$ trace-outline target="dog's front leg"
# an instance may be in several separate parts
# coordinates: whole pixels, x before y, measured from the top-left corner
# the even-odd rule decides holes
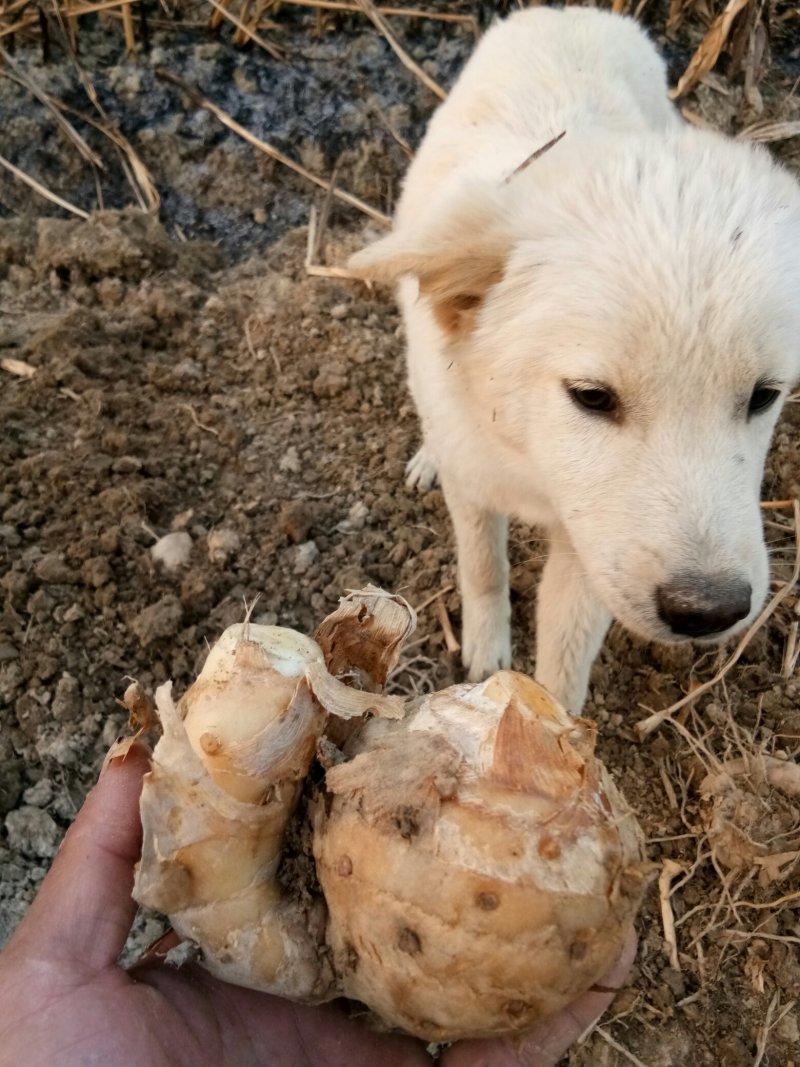
[[[549,554],[538,590],[536,643],[537,647],[535,676],[571,713],[580,714],[586,697],[591,666],[599,651],[611,621],[611,616],[594,593],[565,531],[559,528],[553,531]]]
[[[505,517],[467,501],[460,491],[443,479],[444,494],[454,526],[457,546],[459,583],[462,601],[462,659],[470,680],[479,682],[497,669],[511,666],[509,571],[507,552],[508,523]]]

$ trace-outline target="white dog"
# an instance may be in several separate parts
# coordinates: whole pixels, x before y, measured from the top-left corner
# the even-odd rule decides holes
[[[410,386],[422,420],[424,448],[409,466],[411,482],[427,482],[438,471],[456,532],[462,600],[464,661],[473,680],[511,662],[506,517],[544,526],[552,544],[539,589],[536,677],[575,712],[583,705],[591,666],[613,616],[646,640],[722,640],[751,622],[765,598],[769,573],[759,508],[760,483],[770,437],[787,392],[800,373],[800,187],[764,150],[685,125],[667,99],[664,63],[634,21],[591,9],[525,10],[490,29],[434,119],[408,174],[393,233],[351,260],[364,277],[397,282],[407,330]],[[563,133],[564,137],[534,159],[532,153]]]

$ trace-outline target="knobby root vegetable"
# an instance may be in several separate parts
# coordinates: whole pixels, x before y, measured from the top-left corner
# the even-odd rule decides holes
[[[400,724],[374,722],[362,732],[356,757],[327,771],[326,787],[334,797],[328,813],[320,809],[314,835],[317,871],[329,911],[327,938],[339,987],[346,996],[365,1002],[384,1019],[432,1042],[522,1031],[567,1004],[601,978],[617,956],[640,901],[647,875],[640,828],[594,753],[594,732],[587,723],[570,718],[540,686],[521,674],[502,670],[480,685],[456,686],[428,697]]]
[[[403,713],[398,700],[360,692],[341,684],[327,672],[321,650],[314,641],[289,629],[245,624],[229,627],[209,654],[201,674],[176,707],[168,683],[157,690],[156,703],[163,731],[142,794],[143,851],[134,886],[135,899],[168,915],[177,933],[201,945],[206,967],[225,980],[311,1001],[329,998],[333,979],[324,946],[325,909],[321,899],[298,899],[284,892],[276,877],[287,823],[295,808],[329,712],[342,717],[360,716],[371,710],[390,716]]]
[[[541,687],[521,674],[502,670],[482,684],[455,686],[403,706],[379,693],[413,627],[413,613],[401,599],[372,588],[350,595],[318,629],[316,642],[290,631],[244,624],[227,630],[176,709],[166,685],[156,695],[163,731],[142,796],[144,844],[134,892],[138,900],[168,914],[177,932],[201,946],[205,966],[225,979],[310,1003],[345,995],[368,1006],[380,1022],[434,1041],[520,1032],[565,1005],[603,977],[622,947],[648,879],[641,829],[594,752],[594,730],[587,721],[572,719]],[[287,877],[287,854],[306,836],[300,883]],[[316,754],[327,772],[312,772]]]

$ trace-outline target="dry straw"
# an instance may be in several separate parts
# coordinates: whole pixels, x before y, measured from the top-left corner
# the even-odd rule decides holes
[[[401,61],[434,95],[443,100],[446,92],[407,52],[387,19],[432,20],[465,26],[477,37],[479,33],[477,18],[471,11],[435,10],[413,7],[375,4],[372,0],[256,0],[202,0],[198,3],[179,2],[171,21],[150,20],[160,26],[188,25],[216,30],[226,21],[232,25],[234,44],[254,43],[274,60],[292,59],[263,33],[280,34],[279,10],[288,7],[307,8],[316,14],[318,27],[324,15],[361,13],[372,22]],[[696,22],[711,18],[711,23],[671,95],[677,99],[694,89],[716,66],[724,52],[731,60],[729,73],[744,74],[746,93],[754,90],[763,71],[768,33],[768,16],[766,0],[727,0],[723,7],[718,1],[709,5],[695,0],[671,0],[665,25],[666,34],[672,38],[689,16]],[[126,49],[132,54],[146,38],[148,21],[145,5],[139,0],[56,0],[39,4],[31,0],[0,0],[0,38],[39,35],[43,50],[49,50],[49,25],[52,18],[67,26],[72,42],[76,41],[82,19],[93,13],[121,20]],[[611,0],[609,6],[615,12],[640,18],[649,0]],[[798,135],[792,124],[780,124],[780,130],[771,130],[768,139]],[[205,11],[206,17],[198,21],[197,14]]]
[[[30,0],[0,0],[0,39],[38,35],[46,57],[54,40],[60,38],[77,70],[97,117],[82,116],[42,91],[4,48],[0,47],[0,71],[20,83],[49,111],[53,120],[94,171],[99,203],[102,207],[102,190],[98,173],[104,169],[103,161],[65,115],[74,114],[103,133],[114,144],[138,206],[152,214],[158,213],[160,198],[153,179],[138,154],[103,110],[89,78],[78,63],[75,48],[82,18],[91,15],[117,18],[122,21],[125,45],[131,54],[137,49],[137,21],[142,44],[148,35],[145,4],[139,0],[56,0],[39,5]],[[287,6],[315,10],[318,21],[326,14],[361,14],[370,20],[401,62],[439,101],[446,97],[445,90],[407,53],[390,24],[389,18],[433,20],[466,26],[477,38],[478,26],[474,14],[457,11],[434,11],[411,7],[378,5],[371,0],[209,0],[192,5],[185,2],[173,12],[179,18],[158,25],[188,25],[216,30],[225,20],[232,25],[234,44],[255,44],[275,63],[292,59],[263,32],[280,33],[280,23],[265,17]],[[764,65],[766,18],[764,0],[730,0],[713,20],[671,95],[681,98],[708,76],[724,51],[731,55],[731,71],[744,73],[745,95],[751,100]],[[160,74],[177,85],[195,102],[253,146],[327,192],[328,183],[240,125],[233,118],[191,86],[166,71]],[[756,122],[742,131],[739,138],[767,143],[800,135],[800,121],[788,120]],[[44,198],[81,218],[88,213],[50,190],[5,158],[0,158],[0,165]],[[687,15],[698,16],[699,6],[692,0],[672,0],[666,24],[667,34],[674,34]],[[384,226],[390,221],[385,212],[338,188],[332,195]],[[307,273],[330,277],[349,277],[344,269],[308,262]],[[612,0],[612,11],[639,16],[648,0],[640,0],[635,7],[626,0]],[[704,123],[689,107],[683,110],[688,121]],[[206,8],[206,22],[196,20],[196,13]],[[394,131],[390,131],[407,153],[410,149]]]
[[[314,11],[318,17],[327,14],[364,14],[376,25],[404,64],[437,95],[444,93],[404,50],[386,21],[390,18],[431,20],[465,26],[477,37],[479,32],[477,19],[470,13],[426,10],[414,7],[375,5],[369,0],[240,0],[203,0],[199,3],[179,2],[170,21],[147,18],[144,4],[139,0],[55,0],[39,4],[31,0],[0,0],[0,37],[39,36],[44,50],[49,50],[49,20],[54,17],[68,25],[73,43],[77,40],[81,19],[90,14],[101,14],[122,21],[125,48],[133,54],[146,37],[148,23],[162,27],[189,26],[217,30],[225,20],[234,28],[233,40],[238,46],[253,42],[276,60],[287,58],[281,48],[263,36],[261,31],[280,31],[280,24],[264,16],[283,7],[303,7]],[[196,14],[206,8],[206,17],[198,22]]]
[[[185,92],[195,106],[205,108],[227,127],[260,151],[324,190],[329,191],[332,187],[327,180],[313,173],[246,129],[223,110],[206,98],[187,82],[170,72],[159,68],[155,75],[160,79],[176,86]],[[375,221],[387,226],[391,223],[389,216],[353,195],[341,189],[332,189],[332,196],[367,215]]]

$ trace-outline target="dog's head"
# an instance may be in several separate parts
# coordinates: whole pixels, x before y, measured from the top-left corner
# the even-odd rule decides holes
[[[528,472],[577,552],[588,581],[619,621],[651,640],[721,639],[749,624],[762,605],[768,587],[768,565],[758,501],[765,457],[778,414],[800,372],[800,190],[793,178],[773,165],[765,151],[687,128],[674,136],[561,147],[506,184],[475,181],[449,190],[426,214],[353,258],[363,275],[386,281],[414,275],[446,338],[455,368],[473,401],[476,425],[512,447],[523,488]]]

